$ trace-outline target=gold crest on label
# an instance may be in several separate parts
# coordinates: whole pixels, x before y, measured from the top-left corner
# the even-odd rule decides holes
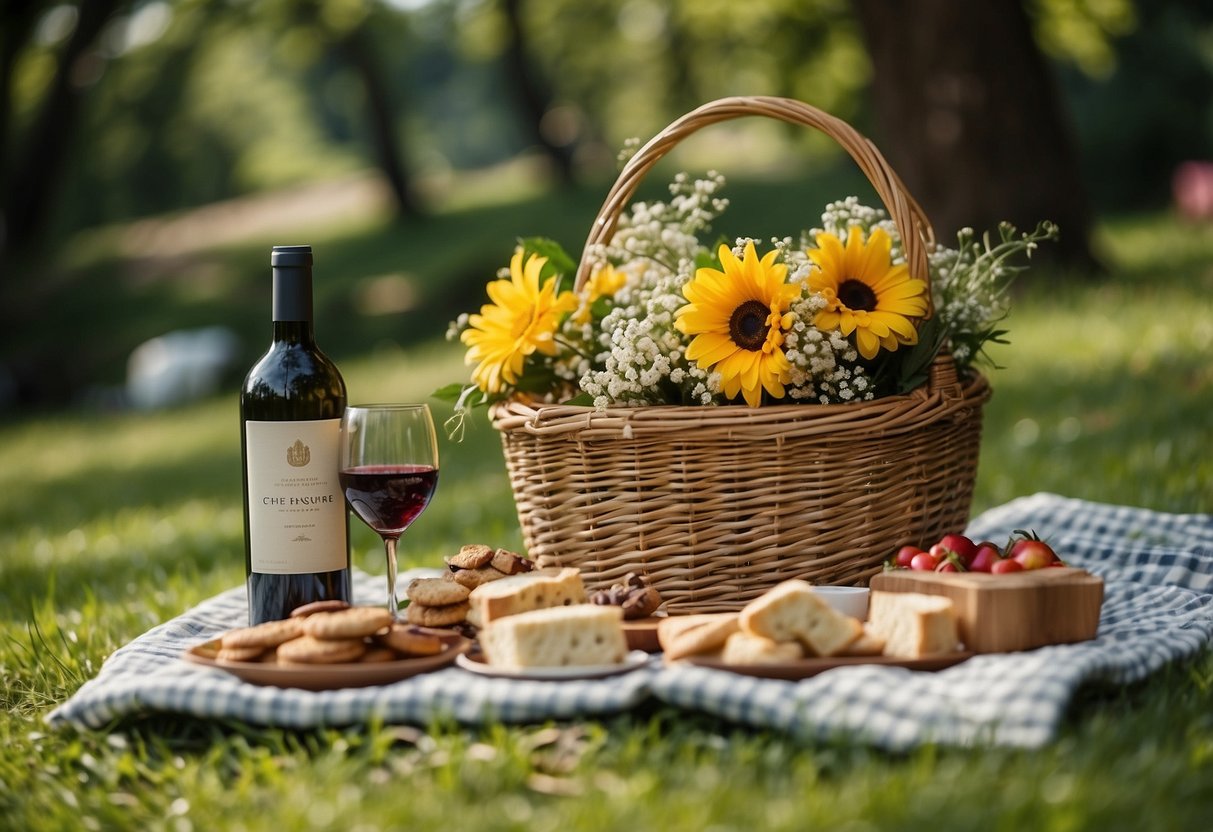
[[[286,459],[289,465],[293,467],[305,467],[310,461],[310,448],[298,438],[287,450],[286,455]]]

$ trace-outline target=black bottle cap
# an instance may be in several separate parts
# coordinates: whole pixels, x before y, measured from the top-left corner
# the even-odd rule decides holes
[[[282,245],[273,247],[271,257],[271,266],[276,267],[290,267],[309,266],[313,265],[312,250],[310,245]]]

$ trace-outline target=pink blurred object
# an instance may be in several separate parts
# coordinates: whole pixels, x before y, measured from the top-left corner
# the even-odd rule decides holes
[[[1173,175],[1172,186],[1175,203],[1181,215],[1188,219],[1197,220],[1213,218],[1213,162],[1189,161],[1179,165]]]

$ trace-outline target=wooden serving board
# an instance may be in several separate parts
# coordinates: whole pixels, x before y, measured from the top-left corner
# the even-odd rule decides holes
[[[900,570],[884,572],[871,578],[870,587],[873,591],[894,592],[915,592],[950,597],[953,601],[958,617],[959,633],[966,650],[978,653],[992,653],[1025,650],[1047,645],[1078,642],[1095,638],[1103,597],[1103,580],[1083,570],[1065,567],[998,575],[982,573],[943,573]]]

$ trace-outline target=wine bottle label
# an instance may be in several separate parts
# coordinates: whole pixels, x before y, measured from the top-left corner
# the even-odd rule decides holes
[[[307,421],[246,421],[247,463],[251,566],[254,572],[278,574],[325,572],[346,568],[348,561],[345,504],[338,477],[339,419]]]

